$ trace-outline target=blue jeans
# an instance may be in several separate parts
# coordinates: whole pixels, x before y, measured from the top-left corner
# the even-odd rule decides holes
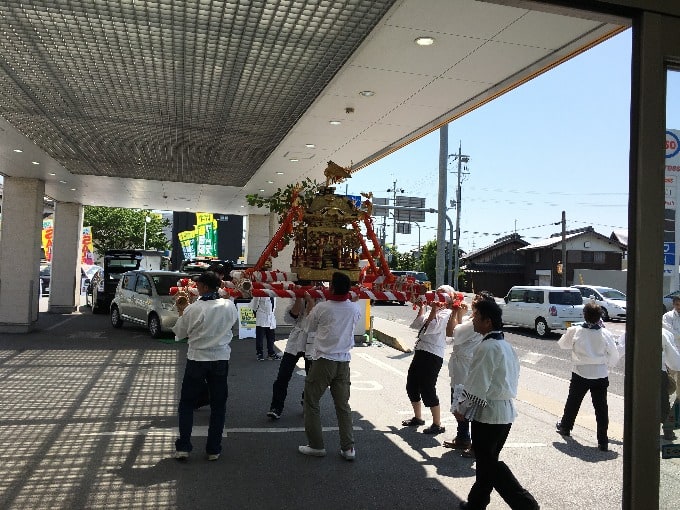
[[[192,451],[191,438],[194,408],[207,381],[211,409],[206,450],[207,454],[220,454],[222,450],[221,445],[226,413],[226,403],[228,395],[228,360],[206,361],[197,361],[188,359],[186,365],[178,408],[179,428],[179,438],[175,441],[176,451]]]

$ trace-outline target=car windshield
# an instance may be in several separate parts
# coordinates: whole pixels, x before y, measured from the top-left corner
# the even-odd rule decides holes
[[[170,287],[176,287],[181,276],[182,275],[156,275],[152,277],[158,295],[165,296],[170,295]]]
[[[623,293],[615,289],[597,288],[597,289],[603,297],[610,299],[617,300],[626,300],[626,295]]]
[[[549,301],[551,304],[572,305],[579,305],[583,304],[583,300],[582,296],[580,292],[564,291],[550,291],[549,294]]]

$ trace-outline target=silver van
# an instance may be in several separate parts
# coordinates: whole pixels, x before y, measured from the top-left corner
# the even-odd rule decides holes
[[[582,296],[578,289],[571,287],[533,286],[513,286],[505,297],[502,306],[504,324],[533,328],[540,337],[544,337],[549,334],[551,330],[564,330],[568,328],[574,323],[583,321],[583,301]]]
[[[158,338],[171,330],[178,318],[178,313],[174,304],[174,299],[170,294],[171,288],[177,286],[180,279],[190,277],[187,273],[164,271],[149,271],[137,270],[124,273],[120,279],[110,309],[111,317],[111,323],[114,328],[120,328],[126,322],[147,327],[152,337]]]

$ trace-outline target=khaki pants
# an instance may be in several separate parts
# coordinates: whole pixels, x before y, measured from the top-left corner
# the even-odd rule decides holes
[[[304,396],[304,421],[306,433],[310,448],[323,449],[324,445],[320,415],[319,401],[329,386],[333,399],[339,428],[340,442],[342,450],[348,450],[354,446],[352,416],[349,403],[350,393],[350,361],[344,362],[333,361],[323,358],[319,358],[313,362],[305,381]]]

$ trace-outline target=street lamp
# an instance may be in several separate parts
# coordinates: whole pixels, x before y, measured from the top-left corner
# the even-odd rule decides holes
[[[148,214],[145,217],[144,229],[143,238],[143,250],[146,250],[147,232],[147,225],[151,222],[151,218]]]
[[[404,193],[404,189],[398,188],[396,187],[397,181],[395,180],[391,189],[385,190],[389,193],[393,193],[393,206],[396,206],[396,192]],[[397,216],[395,211],[393,223],[393,250],[396,245],[396,226]]]
[[[421,225],[420,227],[419,223],[414,221],[413,223],[418,227],[418,257],[421,258],[421,252],[420,254],[421,246],[421,242],[420,231]]]

